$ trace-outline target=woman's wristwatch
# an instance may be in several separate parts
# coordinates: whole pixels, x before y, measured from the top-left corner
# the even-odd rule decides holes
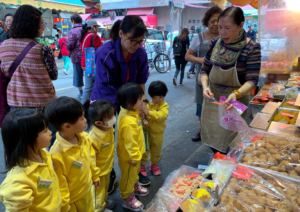
[[[241,98],[241,92],[237,90],[235,90],[231,93],[236,94],[236,98],[238,99]]]

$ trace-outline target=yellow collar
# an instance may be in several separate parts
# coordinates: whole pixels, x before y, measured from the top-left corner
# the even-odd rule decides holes
[[[138,110],[134,111],[132,111],[125,109],[121,107],[121,112],[122,112],[128,115],[135,116],[139,116],[139,111]]]
[[[59,132],[56,133],[56,137],[57,141],[55,142],[59,142],[59,143],[62,147],[64,152],[65,152],[74,147],[81,146],[82,142],[83,139],[81,134],[76,134],[76,135],[78,139],[78,145],[73,144],[66,140],[61,136]]]
[[[94,133],[97,138],[104,139],[108,133],[114,132],[114,128],[112,127],[111,126],[109,131],[103,131],[98,128],[94,126],[91,131],[91,133]]]
[[[50,168],[52,165],[52,161],[50,164],[49,161],[50,156],[49,153],[46,152],[46,150],[41,150],[39,151],[44,162],[45,163],[40,163],[28,160],[29,164],[27,167],[21,167],[19,168],[23,168],[23,169],[28,176],[31,173],[40,166],[48,166]]]

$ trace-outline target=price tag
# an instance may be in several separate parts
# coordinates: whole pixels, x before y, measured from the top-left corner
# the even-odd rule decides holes
[[[292,118],[294,118],[294,115],[282,112],[281,111],[281,115],[284,116]]]
[[[295,102],[293,101],[289,101],[285,104],[291,105],[295,105]]]
[[[259,140],[264,136],[262,135],[258,135],[254,137],[253,137],[251,141],[253,143],[258,140]]]
[[[289,127],[290,125],[283,123],[279,123],[281,124],[278,124],[275,126],[281,129],[284,129]]]
[[[223,105],[225,104],[222,102],[213,102],[214,104]]]
[[[233,171],[232,176],[236,178],[245,180],[249,180],[253,173],[251,169],[249,168],[238,165],[237,165],[236,169]]]

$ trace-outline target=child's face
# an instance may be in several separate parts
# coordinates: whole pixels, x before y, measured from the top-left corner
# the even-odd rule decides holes
[[[37,150],[39,150],[43,148],[49,147],[51,142],[52,134],[52,133],[48,128],[48,127],[43,130],[44,131],[39,132],[38,136],[36,140],[36,146]]]
[[[155,104],[160,104],[164,102],[164,96],[153,96],[152,98],[152,102]]]
[[[78,119],[76,123],[70,125],[70,130],[71,128],[72,132],[77,133],[82,133],[86,127],[86,123],[87,121],[85,117],[84,116],[84,112],[83,115]]]
[[[138,110],[142,107],[142,103],[143,103],[142,97],[141,96],[133,107],[132,109],[134,110]]]

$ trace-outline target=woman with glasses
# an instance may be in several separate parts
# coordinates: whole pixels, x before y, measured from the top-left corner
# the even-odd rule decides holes
[[[4,21],[5,20],[4,24],[5,22],[6,31],[2,33],[0,38],[0,42],[4,42],[3,41],[10,38],[9,31],[10,28],[12,24],[14,17],[15,16],[11,13],[7,13],[5,16],[5,17]]]
[[[117,92],[122,85],[128,82],[134,82],[139,84],[145,92],[145,84],[149,76],[147,55],[145,49],[141,45],[146,41],[145,36],[148,32],[148,31],[142,19],[139,16],[129,15],[120,20],[115,22],[110,32],[110,37],[112,41],[107,42],[96,51],[96,77],[92,93],[91,100],[94,101],[100,99],[105,99],[114,104],[115,111],[120,112],[120,107],[117,101]],[[134,211],[138,211],[142,203],[136,199],[134,195],[127,195],[125,191],[122,197],[123,201],[123,207],[129,208]],[[147,119],[149,116],[149,112],[145,101],[144,101],[139,115],[145,115]],[[109,188],[113,188],[115,175],[112,170]],[[124,181],[122,177],[120,184],[122,186]],[[141,98],[145,100],[145,95]],[[110,194],[113,190],[109,189]]]

